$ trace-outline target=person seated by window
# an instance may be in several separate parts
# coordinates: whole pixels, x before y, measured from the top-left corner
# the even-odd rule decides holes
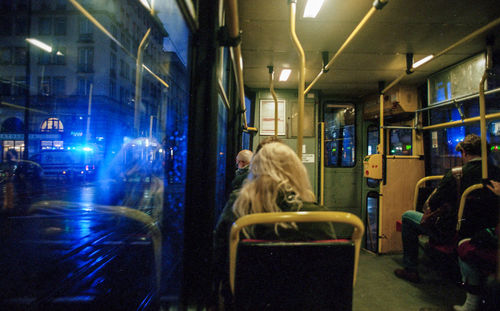
[[[236,160],[237,169],[235,173],[235,176],[232,182],[232,189],[235,190],[240,189],[244,181],[247,177],[249,172],[249,167],[251,159],[253,155],[252,151],[245,149],[240,151],[237,155]]]
[[[412,210],[404,213],[402,219],[403,261],[404,269],[396,269],[394,272],[397,277],[413,282],[419,282],[420,278],[418,272],[418,253],[419,249],[418,236],[422,234],[428,235],[432,240],[441,244],[454,243],[457,216],[460,198],[465,189],[472,185],[481,183],[482,179],[481,160],[481,138],[474,134],[469,134],[455,148],[461,153],[464,164],[461,168],[455,168],[446,173],[435,191],[431,194],[424,207],[424,213]],[[483,205],[479,214],[475,208],[466,209],[461,230],[459,234],[461,238],[468,237],[485,227],[496,226],[495,222],[498,217],[498,211],[495,203]],[[500,175],[497,167],[489,165],[489,178],[498,179]],[[481,193],[486,202],[494,202],[491,197],[495,197],[488,189]],[[439,222],[434,222],[439,217]]]
[[[264,213],[298,211],[327,211],[324,207],[317,205],[305,167],[292,149],[283,143],[273,142],[264,145],[254,156],[250,165],[250,173],[239,193],[234,192],[227,203],[217,224],[214,234],[214,273],[216,290],[221,289],[221,294],[227,304],[232,298],[229,290],[228,255],[229,232],[232,224],[237,218],[254,213]],[[332,223],[280,223],[269,225],[259,225],[243,229],[243,233],[246,238],[289,241],[326,240],[336,238]]]
[[[454,305],[454,311],[475,311],[480,310],[480,306],[482,287],[484,285],[486,276],[495,273],[498,262],[498,237],[500,226],[499,223],[496,228],[486,228],[478,232],[471,238],[464,239],[460,241],[458,246],[459,264],[463,282],[466,290],[466,300],[462,306]],[[487,187],[498,196],[500,196],[500,182],[491,181],[491,184]]]

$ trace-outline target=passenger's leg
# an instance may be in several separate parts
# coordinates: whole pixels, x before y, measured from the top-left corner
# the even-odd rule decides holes
[[[423,214],[415,211],[406,211],[402,217],[402,230],[403,252],[403,264],[406,269],[397,269],[393,272],[399,277],[412,282],[419,282],[418,269],[418,254],[419,250],[418,237],[420,234],[425,233],[420,224]]]
[[[469,264],[465,262],[459,258],[459,264],[462,277],[462,281],[464,282],[466,291],[466,299],[465,303],[461,306],[455,305],[453,310],[460,311],[474,311],[479,310],[480,298],[480,287],[482,279],[481,273],[477,267],[473,265]],[[468,239],[461,241],[459,245],[463,243],[469,243]]]
[[[417,272],[418,260],[419,246],[418,241],[418,236],[424,232],[420,224],[423,214],[419,212],[413,211],[408,211],[403,214],[402,219],[402,230],[403,252],[403,263],[406,269],[410,271]]]

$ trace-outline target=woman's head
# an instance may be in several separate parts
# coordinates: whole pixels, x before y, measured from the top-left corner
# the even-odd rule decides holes
[[[277,204],[278,197],[282,198],[289,204],[296,204],[298,209],[302,206],[302,202],[315,202],[315,197],[313,192],[312,192],[306,169],[292,149],[283,143],[273,142],[265,145],[253,156],[250,166],[250,174],[248,179],[242,188],[238,197],[233,207],[235,214],[240,217],[248,214],[266,212],[279,212],[281,210]]]

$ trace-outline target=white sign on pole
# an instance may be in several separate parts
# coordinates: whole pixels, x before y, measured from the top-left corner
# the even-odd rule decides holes
[[[275,104],[274,100],[260,100],[260,135],[275,135]],[[285,100],[278,100],[278,135],[285,135]]]

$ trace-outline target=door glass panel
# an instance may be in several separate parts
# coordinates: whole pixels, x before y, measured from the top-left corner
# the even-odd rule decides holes
[[[325,152],[326,166],[335,167],[351,167],[355,165],[355,109],[353,105],[347,104],[327,104],[325,108],[325,113],[324,117],[325,123]]]

